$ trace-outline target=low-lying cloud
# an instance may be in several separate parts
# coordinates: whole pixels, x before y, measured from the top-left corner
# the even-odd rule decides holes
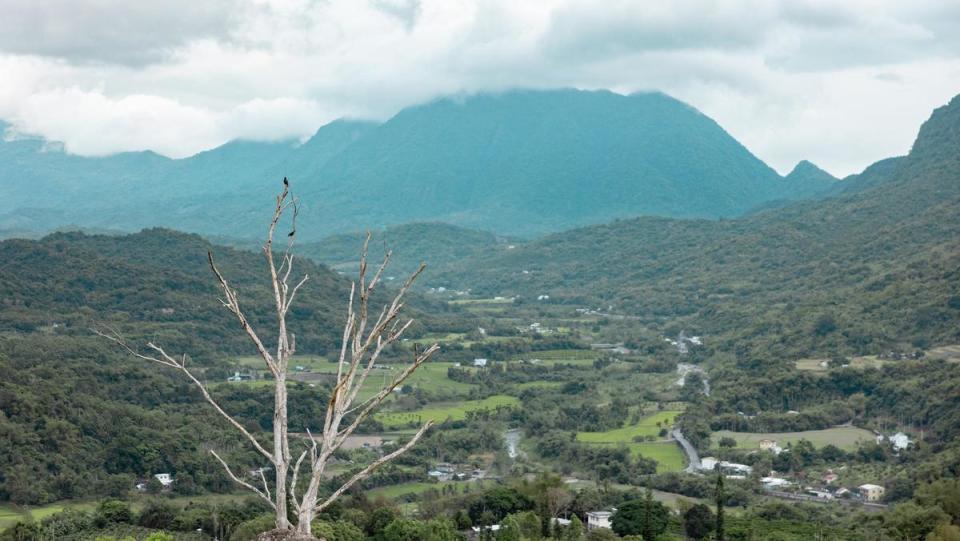
[[[36,2],[9,0],[0,5],[0,116],[21,131],[63,141],[68,151],[88,155],[148,149],[172,156],[184,156],[239,138],[270,140],[307,137],[324,123],[341,116],[384,119],[401,108],[442,95],[528,87],[608,88],[622,93],[658,89],[685,100],[711,116],[764,160],[785,173],[799,159],[809,159],[838,175],[853,172],[884,156],[906,153],[920,123],[932,109],[960,91],[960,5],[929,0],[908,3],[891,1],[747,0],[658,2],[561,0],[549,3],[500,0],[237,0],[142,2],[87,0]]]

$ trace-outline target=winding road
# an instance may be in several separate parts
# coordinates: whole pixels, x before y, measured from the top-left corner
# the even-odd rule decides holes
[[[679,429],[674,429],[671,433],[673,437],[679,444],[687,456],[688,462],[685,472],[690,473],[698,473],[701,465],[701,463],[698,452],[694,447],[683,435]]]

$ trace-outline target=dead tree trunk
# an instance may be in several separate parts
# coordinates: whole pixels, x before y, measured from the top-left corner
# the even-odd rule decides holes
[[[290,281],[294,260],[292,253],[295,236],[298,201],[290,196],[288,181],[284,178],[284,189],[276,199],[276,204],[263,249],[271,279],[277,322],[277,343],[275,352],[270,351],[250,324],[240,306],[237,294],[218,269],[212,253],[208,254],[209,263],[223,294],[222,303],[236,318],[275,380],[272,450],[268,449],[215,401],[206,388],[187,366],[187,356],[171,356],[152,342],[146,345],[153,353],[143,353],[130,346],[118,332],[95,330],[98,334],[118,344],[134,356],[176,369],[184,373],[200,390],[206,401],[249,441],[252,447],[270,463],[276,473],[272,488],[260,469],[260,488],[240,478],[215,450],[210,451],[234,481],[257,494],[275,510],[277,530],[293,530],[299,538],[310,538],[312,519],[355,484],[370,476],[375,469],[410,449],[423,435],[432,423],[425,423],[408,442],[357,472],[332,493],[321,495],[321,481],[327,462],[357,428],[392,392],[439,349],[436,343],[421,351],[415,350],[410,364],[376,395],[358,404],[359,392],[384,350],[398,341],[413,321],[401,322],[400,315],[406,294],[423,269],[423,265],[407,280],[375,318],[371,318],[369,302],[390,261],[391,253],[387,252],[372,277],[368,277],[367,253],[370,237],[369,233],[362,247],[358,279],[352,284],[338,360],[337,377],[329,399],[321,433],[316,436],[306,429],[310,442],[293,462],[289,439],[287,369],[296,349],[295,335],[288,331],[286,317],[297,293],[309,278],[305,275],[292,287]],[[275,233],[279,222],[288,209],[292,211],[292,230],[285,250],[278,262],[273,250]],[[297,485],[302,469],[308,477],[306,489],[298,496]],[[288,518],[288,505],[296,512],[297,523],[292,526]]]

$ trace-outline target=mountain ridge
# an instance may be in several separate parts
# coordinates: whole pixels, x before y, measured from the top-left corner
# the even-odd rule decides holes
[[[0,142],[0,229],[52,229],[69,223],[92,228],[108,227],[134,231],[147,227],[172,227],[205,234],[258,238],[261,232],[252,226],[264,217],[280,178],[288,175],[302,202],[303,234],[316,241],[328,235],[413,222],[440,221],[465,227],[529,237],[574,226],[639,215],[716,218],[737,216],[765,201],[808,197],[813,190],[786,181],[704,114],[689,105],[659,93],[620,94],[566,89],[550,91],[519,90],[438,100],[404,109],[383,124],[341,120],[325,125],[304,144],[237,141],[179,161],[148,153],[130,153],[101,158],[84,158],[54,151],[43,153],[41,139]],[[211,220],[211,209],[231,220]]]

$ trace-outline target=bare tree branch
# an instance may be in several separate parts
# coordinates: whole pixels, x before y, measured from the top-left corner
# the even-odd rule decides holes
[[[416,444],[426,431],[433,425],[433,421],[427,421],[407,443],[390,453],[378,459],[354,475],[346,482],[326,499],[315,507],[316,512],[322,511],[356,483],[366,478],[379,467],[407,451]]]
[[[160,354],[159,358],[143,354],[129,346],[119,334],[110,335],[94,329],[95,333],[119,345],[129,353],[138,358],[154,362],[180,370],[199,388],[206,401],[212,405],[216,411],[245,436],[257,450],[274,464],[274,458],[246,428],[224,410],[212,397],[204,385],[186,367],[184,363],[169,355],[161,348],[151,342],[146,345]]]
[[[211,454],[221,463],[232,480],[254,492],[269,503],[276,510],[276,505],[271,497],[261,491],[251,484],[244,481],[237,476],[228,465],[214,450],[210,450]],[[263,475],[261,471],[261,476]]]

